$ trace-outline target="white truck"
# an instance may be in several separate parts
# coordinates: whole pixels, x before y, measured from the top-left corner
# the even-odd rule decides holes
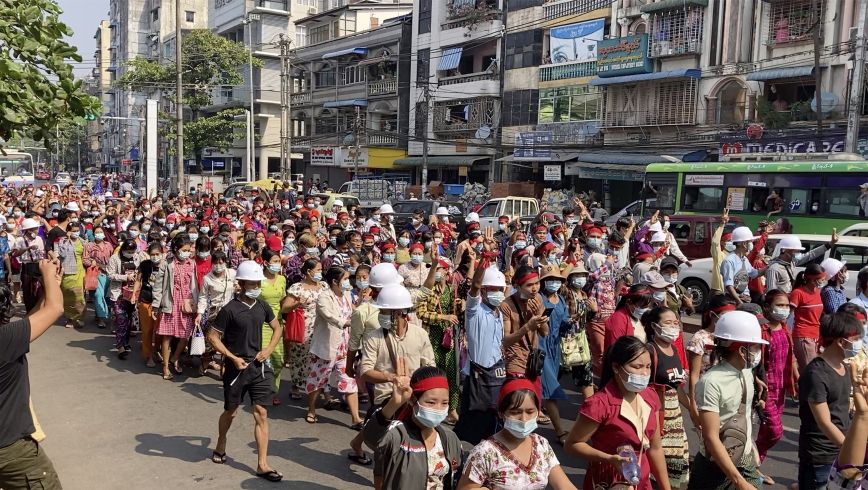
[[[406,181],[381,179],[357,179],[342,184],[338,191],[338,194],[346,194],[356,196],[359,200],[361,207],[365,209],[371,209],[380,207],[383,203],[389,203],[396,199],[401,199],[408,184]]]

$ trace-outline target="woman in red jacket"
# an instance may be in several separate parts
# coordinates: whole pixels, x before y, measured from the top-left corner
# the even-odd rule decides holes
[[[645,331],[640,322],[641,316],[651,308],[653,301],[653,290],[647,285],[639,284],[631,286],[627,293],[622,295],[614,313],[606,321],[605,341],[604,346],[606,350],[619,338],[625,336],[634,336],[647,343]]]

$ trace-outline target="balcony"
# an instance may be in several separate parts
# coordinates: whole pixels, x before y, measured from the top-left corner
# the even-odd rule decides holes
[[[473,138],[477,130],[484,126],[490,128],[494,127],[499,121],[500,102],[498,98],[492,97],[479,97],[475,98],[435,102],[433,109],[433,129],[435,133],[439,133],[446,138]]]
[[[311,94],[308,90],[307,92],[299,93],[291,95],[290,101],[292,105],[296,106],[301,105],[309,104],[311,101]]]
[[[398,137],[394,135],[382,134],[368,133],[367,138],[367,145],[375,147],[394,147],[398,146]]]
[[[680,56],[690,54],[699,54],[701,51],[703,26],[705,14],[705,10],[702,6],[694,5],[689,5],[684,7],[650,13],[649,23],[650,27],[649,38],[649,57],[654,58],[672,56]]]
[[[497,7],[497,2],[494,0],[451,0],[447,6],[447,10],[446,21],[441,26],[443,30],[459,28],[464,27],[472,29],[477,25],[484,22],[501,18],[502,12]]]
[[[546,21],[566,16],[581,15],[598,9],[610,7],[613,2],[610,0],[557,0],[548,2],[543,5],[543,17]]]
[[[440,77],[438,81],[439,86],[451,85],[461,83],[481,81],[496,80],[499,78],[497,71],[491,70],[487,70],[482,72],[466,74],[467,75],[460,75],[444,77]]]
[[[597,62],[565,62],[567,63],[550,64],[540,66],[539,77],[540,82],[562,80],[576,78],[597,76]]]
[[[309,148],[311,145],[311,136],[292,136],[290,140],[292,148]]]
[[[388,79],[384,80],[380,80],[372,82],[368,82],[367,87],[367,92],[369,96],[375,96],[392,95],[397,93],[398,85],[397,79]]]
[[[675,110],[638,110],[636,111],[607,111],[603,113],[600,122],[600,128],[656,126],[695,125],[695,112],[690,110],[679,111]]]

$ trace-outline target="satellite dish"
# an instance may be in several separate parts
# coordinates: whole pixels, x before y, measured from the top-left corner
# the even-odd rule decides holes
[[[343,140],[343,144],[347,146],[355,144],[355,138],[353,133],[349,133],[344,136]]]
[[[491,129],[488,125],[484,125],[477,129],[477,130],[475,134],[475,138],[478,139],[486,139],[490,137],[491,133]]]

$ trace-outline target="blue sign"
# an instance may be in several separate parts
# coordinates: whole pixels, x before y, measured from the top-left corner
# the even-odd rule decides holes
[[[225,169],[225,160],[218,160],[202,159],[202,171],[208,171],[221,170]]]
[[[129,155],[130,153],[130,160],[137,161],[141,160],[140,159],[140,152],[139,148],[134,146],[130,150]]]
[[[526,161],[547,161],[551,159],[551,146],[553,142],[553,135],[552,131],[535,131],[531,132],[522,132],[516,133],[515,140],[515,147],[513,155],[513,160]]]
[[[607,77],[652,73],[653,67],[651,61],[648,57],[648,34],[630,35],[620,38],[600,40],[597,44],[597,68],[598,76],[602,78]]]

